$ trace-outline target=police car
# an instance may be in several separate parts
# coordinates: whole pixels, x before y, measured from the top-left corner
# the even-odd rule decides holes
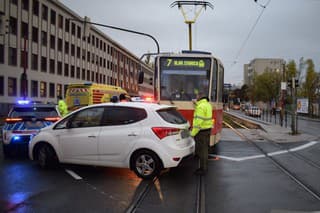
[[[40,129],[50,125],[61,118],[60,114],[56,105],[52,104],[32,103],[28,101],[24,100],[19,102],[11,108],[7,118],[2,129],[2,142],[4,157],[9,157],[13,154],[22,153],[28,154],[28,144],[30,140]]]

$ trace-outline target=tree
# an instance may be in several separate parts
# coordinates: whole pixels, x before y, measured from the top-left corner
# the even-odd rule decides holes
[[[301,95],[308,98],[309,102],[309,110],[308,108],[309,114],[312,113],[313,109],[312,107],[312,103],[314,103],[316,99],[316,92],[318,85],[319,80],[320,80],[319,76],[315,71],[314,63],[313,63],[312,59],[308,59],[306,62],[307,67],[306,78],[305,82],[302,85],[301,91]]]
[[[297,71],[296,64],[294,60],[290,60],[287,65],[286,70],[286,75],[285,73],[286,79],[283,80],[287,80],[286,81],[296,77],[297,73]]]
[[[254,81],[254,89],[253,87],[254,93],[254,99],[257,101],[262,101],[271,103],[273,100],[277,100],[279,95],[281,80],[281,73],[274,71],[269,70],[257,76],[255,76]]]

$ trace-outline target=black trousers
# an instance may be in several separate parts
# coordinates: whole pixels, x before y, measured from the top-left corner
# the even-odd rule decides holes
[[[205,129],[207,130],[202,130],[194,137],[196,145],[196,149],[195,154],[199,157],[200,161],[200,169],[207,170],[208,168],[208,149],[210,142],[211,129]]]

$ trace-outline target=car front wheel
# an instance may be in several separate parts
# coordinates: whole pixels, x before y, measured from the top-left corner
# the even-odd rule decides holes
[[[53,148],[46,144],[42,144],[38,149],[37,151],[37,155],[36,157],[39,165],[43,168],[50,168],[57,165],[58,162],[56,153],[55,152],[53,149]]]
[[[134,154],[132,160],[132,168],[138,177],[145,179],[151,179],[158,175],[159,175],[160,172],[162,168],[162,165],[160,160],[158,156],[154,153],[148,150],[141,150]]]

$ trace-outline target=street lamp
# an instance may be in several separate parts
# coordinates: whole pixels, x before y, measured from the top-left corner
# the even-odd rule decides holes
[[[69,18],[68,20],[80,22],[85,25],[84,29],[86,29],[87,24],[96,25],[96,26],[100,26],[113,29],[127,32],[141,35],[146,36],[152,39],[156,44],[157,48],[157,52],[158,54],[160,53],[160,49],[158,41],[151,35],[146,33],[136,31],[124,28],[117,27],[115,26],[102,24],[94,22],[92,22],[88,21],[88,17],[84,17],[86,18],[84,20],[74,19]]]

